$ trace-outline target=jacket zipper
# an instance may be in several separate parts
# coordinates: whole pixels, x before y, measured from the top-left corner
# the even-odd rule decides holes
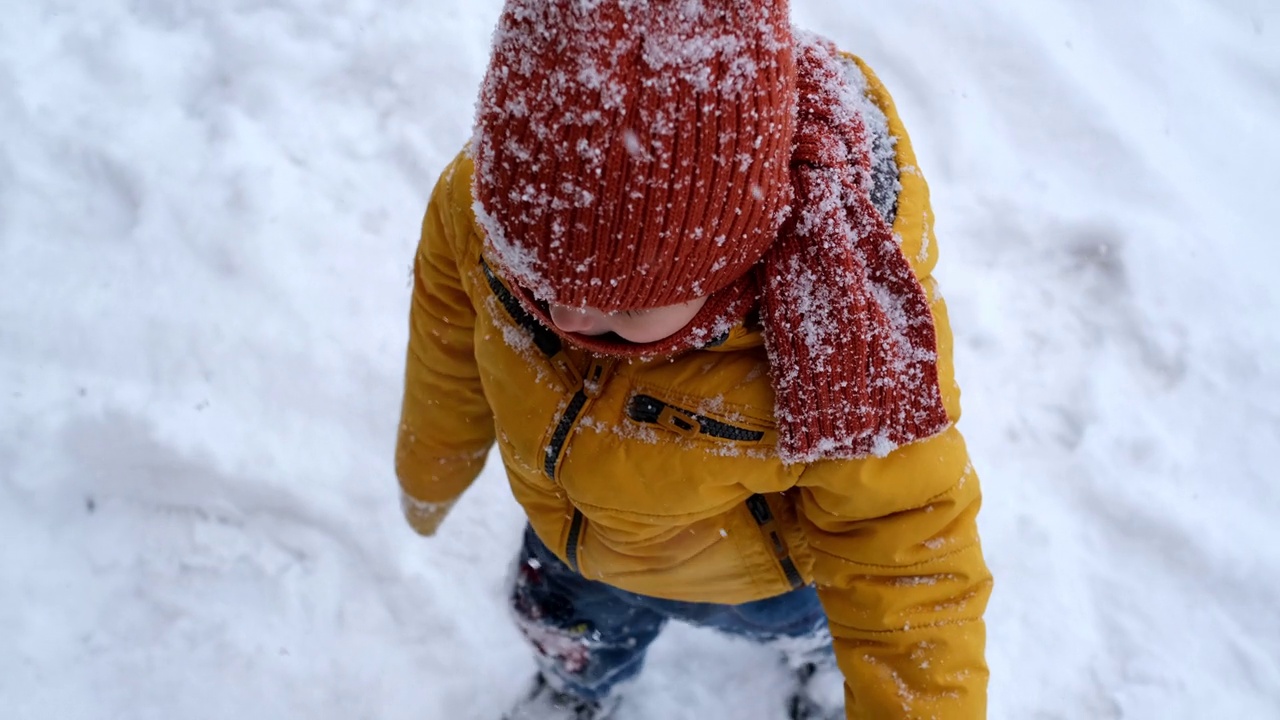
[[[688,437],[702,435],[714,438],[739,442],[756,443],[762,442],[772,435],[772,431],[747,428],[738,426],[689,411],[670,404],[649,395],[637,394],[631,399],[627,411],[629,417],[634,421],[659,425]]]
[[[782,538],[775,518],[764,495],[757,494],[750,497],[746,502],[747,507],[761,531],[769,541],[773,554],[792,589],[797,589],[804,584],[802,576],[790,556],[786,543]]]
[[[483,258],[480,263],[488,285],[500,303],[516,323],[530,332],[537,348],[549,358],[561,352],[563,343],[559,336],[549,329],[543,326],[521,306],[518,300],[503,284]]]
[[[575,506],[566,542],[566,558],[568,566],[575,572],[579,572],[578,557],[578,552],[580,536],[585,522],[585,518],[580,510],[578,510]]]
[[[550,481],[558,485],[557,472],[564,456],[569,437],[591,401],[600,395],[603,389],[603,381],[613,360],[593,359],[583,382],[583,386],[577,390],[558,420],[550,442],[545,450],[544,473]],[[585,515],[575,506],[565,546],[565,555],[568,565],[575,572],[579,570],[578,559],[579,542],[585,523]]]
[[[593,359],[583,382],[582,387],[578,388],[558,420],[550,441],[545,451],[544,466],[544,473],[548,479],[558,484],[557,477],[558,467],[562,459],[569,436],[589,403],[601,394],[602,382],[612,360]]]
[[[485,260],[481,257],[480,264],[490,289],[511,318],[519,326],[529,332],[535,345],[551,365],[566,388],[577,387],[582,381],[565,351],[564,344],[560,337],[539,322],[521,306],[518,300],[496,275]]]
[[[558,485],[557,471],[570,435],[589,403],[602,393],[604,379],[614,361],[597,359],[592,361],[585,376],[580,376],[564,351],[564,343],[555,333],[541,324],[521,306],[519,302],[492,270],[482,256],[480,263],[488,285],[500,303],[515,322],[530,333],[536,347],[541,351],[567,388],[577,388],[559,419],[545,452],[543,470],[548,479]],[[571,569],[578,572],[578,552],[579,542],[585,523],[585,516],[575,506],[566,542],[565,555]]]
[[[555,481],[557,468],[562,453],[570,432],[576,423],[586,405],[588,397],[584,389],[579,389],[574,395],[558,421],[550,442],[545,450],[544,473],[550,480]]]

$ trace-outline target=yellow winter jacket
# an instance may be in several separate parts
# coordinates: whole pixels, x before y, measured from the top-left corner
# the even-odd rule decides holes
[[[742,603],[783,593],[813,582],[825,607],[845,683],[849,719],[917,718],[967,720],[985,717],[987,675],[983,615],[991,585],[974,522],[980,505],[979,484],[957,429],[882,457],[784,466],[774,454],[773,398],[761,333],[740,325],[718,344],[670,358],[629,362],[593,356],[564,343],[525,314],[484,256],[483,233],[472,212],[471,161],[464,152],[445,170],[432,196],[416,258],[405,395],[395,463],[411,524],[427,535],[477,475],[495,439],[515,496],[538,535],[560,558],[584,575],[639,594],[688,601]],[[902,182],[894,230],[932,302],[939,343],[941,385],[949,415],[959,418],[959,392],[953,380],[951,335],[944,304],[930,275],[937,258],[927,188],[890,96],[860,60],[868,81],[868,95],[888,116]]]

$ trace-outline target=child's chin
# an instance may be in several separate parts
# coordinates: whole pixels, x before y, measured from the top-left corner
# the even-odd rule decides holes
[[[583,337],[590,338],[592,341],[626,345],[637,344],[612,331],[611,331],[599,334],[583,335]]]
[[[572,333],[585,341],[588,340],[594,343],[601,343],[620,346],[630,346],[647,344],[646,342],[636,341],[626,338],[614,332],[610,331],[605,333],[596,334]]]

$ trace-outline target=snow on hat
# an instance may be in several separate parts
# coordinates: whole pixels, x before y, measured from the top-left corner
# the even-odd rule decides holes
[[[769,248],[788,209],[795,95],[793,40],[785,0],[507,0],[495,35],[493,53],[480,96],[472,148],[477,216],[486,230],[488,246],[501,271],[541,301],[612,311],[661,307],[711,295],[742,278]]]

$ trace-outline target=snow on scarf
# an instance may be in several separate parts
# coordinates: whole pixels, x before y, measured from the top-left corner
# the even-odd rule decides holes
[[[845,79],[835,47],[812,35],[799,37],[796,57],[799,99],[792,166],[793,210],[757,271],[761,313],[776,399],[780,457],[789,462],[885,455],[897,447],[938,434],[949,425],[939,389],[935,327],[926,296],[885,219],[872,203],[872,154],[869,133],[849,94],[859,92]]]

